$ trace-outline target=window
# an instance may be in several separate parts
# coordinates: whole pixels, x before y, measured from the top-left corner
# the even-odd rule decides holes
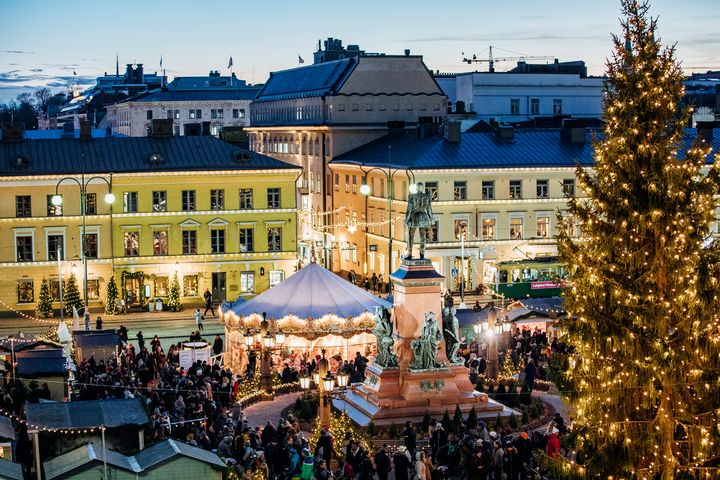
[[[97,214],[97,193],[86,193],[86,204],[85,206],[87,215],[93,215]]]
[[[562,186],[563,196],[566,197],[573,197],[575,194],[575,179],[563,179]]]
[[[52,197],[55,195],[47,195],[47,216],[63,216],[63,205],[61,201],[61,204],[56,206],[52,204]],[[62,194],[60,197],[62,198]]]
[[[32,217],[31,204],[31,195],[20,195],[16,197],[16,217]]]
[[[553,115],[560,115],[563,113],[562,104],[562,99],[553,99]]]
[[[280,202],[280,198],[281,188],[267,188],[267,194],[268,208],[273,209],[280,208],[281,203]]]
[[[211,253],[225,253],[225,229],[213,229],[210,231],[211,241]]]
[[[432,225],[426,230],[426,242],[439,242],[439,219],[433,219]]]
[[[537,238],[550,238],[550,218],[548,214],[537,215]]]
[[[126,257],[139,255],[139,232],[135,231],[125,231],[124,234],[124,254]]]
[[[196,211],[196,194],[195,190],[183,190],[181,196],[181,203],[182,211]]]
[[[240,287],[241,289],[241,293],[254,293],[254,272],[241,272],[241,283]]]
[[[510,217],[510,240],[523,239],[523,217]]]
[[[454,219],[454,230],[455,240],[460,240],[462,236],[467,241],[468,224],[469,222],[467,218],[461,219]]]
[[[530,111],[531,115],[539,115],[540,111],[540,100],[537,98],[532,98],[530,101]]]
[[[48,281],[50,282],[51,294],[53,301],[60,301],[60,281],[57,279],[52,279]]]
[[[336,173],[334,176],[334,188],[336,191],[339,190],[339,174]]]
[[[53,234],[47,236],[47,258],[49,261],[64,260],[64,234]],[[59,252],[59,258],[57,257]]]
[[[253,209],[253,189],[239,189],[239,209]]]
[[[407,103],[406,106],[406,110],[409,111],[413,111],[414,105],[411,103]]]
[[[159,296],[163,297],[168,296],[169,289],[168,287],[169,283],[168,280],[168,276],[155,276],[154,285],[154,294],[157,298]]]
[[[232,113],[233,117],[233,118],[237,119],[241,118],[245,118],[245,109],[233,109]]]
[[[432,201],[438,201],[438,182],[425,182],[424,186],[425,190],[426,193],[429,194]]]
[[[170,109],[171,110],[167,110],[167,119],[179,119],[180,117],[180,110],[176,110]]]
[[[123,192],[123,212],[128,213],[138,213],[138,192]]]
[[[426,111],[427,109],[427,104],[425,103],[421,103],[420,108],[421,111]]]
[[[25,279],[17,281],[17,303],[30,303],[34,302],[34,284],[33,280]]]
[[[548,198],[549,196],[549,181],[547,180],[537,180],[536,187],[537,198]]]
[[[467,200],[467,181],[454,181],[454,200]]]
[[[358,176],[354,175],[352,177],[352,193],[355,194],[357,193],[357,177]]]
[[[270,288],[271,288],[280,283],[284,280],[284,271],[282,270],[273,270],[269,272],[269,282]]]
[[[98,259],[98,233],[86,233],[85,238],[85,246],[86,258],[93,259]]]
[[[520,99],[510,99],[510,114],[513,115],[519,115],[520,113]]]
[[[369,103],[367,103],[366,106],[366,111],[372,111],[373,109],[373,104]]]
[[[485,241],[496,240],[496,230],[497,218],[494,216],[481,216],[482,232],[482,240]]]
[[[239,233],[239,248],[241,253],[254,252],[254,228],[240,228]]]
[[[214,119],[220,119],[224,118],[224,110],[222,109],[211,109],[211,118]]]
[[[400,106],[399,103],[393,103],[392,107],[393,111],[398,111],[400,110]]]
[[[357,263],[357,245],[354,243],[352,243],[351,247],[352,261],[355,263]]]
[[[178,125],[174,125],[173,128],[173,132],[174,136],[180,136],[180,126]]]
[[[281,227],[272,227],[268,229],[267,233],[268,237],[268,251],[273,251],[277,252],[281,251],[282,247],[281,242],[281,235],[282,231]]]
[[[197,275],[183,275],[183,296],[198,296],[198,279]]]
[[[348,193],[349,193],[350,189],[350,177],[349,175],[345,175],[345,192]]]
[[[99,284],[99,279],[87,279],[87,288],[88,300],[97,300],[100,298],[99,291],[100,293]]]
[[[190,109],[189,112],[189,118],[192,119],[201,119],[202,117],[202,110],[200,109]]]
[[[224,210],[224,189],[210,189],[210,210]]]
[[[34,261],[33,246],[33,235],[18,235],[15,237],[16,245],[16,256],[17,262],[30,262]]]
[[[522,184],[521,180],[510,180],[509,185],[509,190],[510,198],[515,199],[522,199]]]
[[[338,111],[345,111],[345,104],[343,103],[339,103],[338,106]]]
[[[358,111],[359,109],[359,105],[357,103],[353,103],[352,106],[352,111]]]
[[[153,233],[153,255],[168,255],[168,234],[167,230],[154,230]]]
[[[163,212],[167,211],[167,191],[152,191],[152,206],[153,212]]]
[[[489,200],[494,199],[494,188],[495,184],[494,181],[482,181],[482,199],[487,200]]]
[[[153,118],[153,111],[151,110],[146,110],[146,119],[148,120],[152,120]]]
[[[197,230],[182,230],[182,253],[186,255],[197,254]]]

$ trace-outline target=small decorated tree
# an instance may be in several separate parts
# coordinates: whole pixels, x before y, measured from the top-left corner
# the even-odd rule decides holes
[[[118,307],[117,303],[118,299],[118,291],[117,284],[115,280],[114,274],[111,274],[107,287],[106,295],[105,314],[108,315],[114,315],[118,313]]]
[[[68,279],[64,284],[63,293],[63,299],[65,306],[65,310],[68,315],[72,316],[74,306],[78,311],[81,317],[83,314],[82,310],[84,306],[83,300],[82,300],[74,273],[72,273]]]
[[[180,287],[177,272],[175,272],[172,281],[170,288],[168,302],[167,304],[169,309],[173,311],[179,311],[181,307],[180,296]]]
[[[41,318],[47,318],[52,316],[52,300],[53,302],[49,280],[43,279],[40,289],[38,300],[36,307],[36,315]]]

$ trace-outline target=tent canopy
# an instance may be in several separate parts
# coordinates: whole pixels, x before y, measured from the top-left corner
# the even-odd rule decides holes
[[[330,314],[340,317],[351,318],[357,317],[366,312],[374,313],[376,307],[392,308],[392,304],[354,285],[316,263],[312,262],[279,284],[246,302],[236,302],[231,305],[231,311],[240,318],[265,312],[268,319],[281,319],[287,316],[318,319]]]

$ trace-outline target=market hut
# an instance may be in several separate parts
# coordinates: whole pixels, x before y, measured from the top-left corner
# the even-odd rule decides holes
[[[222,304],[220,311],[220,321],[225,326],[226,349],[226,362],[236,371],[242,371],[247,363],[245,336],[250,332],[255,333],[259,332],[264,313],[268,322],[268,331],[272,333],[282,332],[285,337],[284,348],[286,353],[294,352],[299,354],[316,355],[324,348],[330,357],[338,355],[345,359],[359,351],[363,354],[371,353],[375,342],[371,331],[375,324],[374,315],[377,308],[391,308],[392,304],[352,284],[314,262],[312,262],[284,281],[250,300]]]

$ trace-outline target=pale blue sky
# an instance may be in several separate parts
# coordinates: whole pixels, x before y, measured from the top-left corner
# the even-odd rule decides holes
[[[236,74],[250,82],[264,82],[270,71],[296,67],[298,53],[310,64],[318,40],[332,36],[375,53],[401,54],[406,47],[424,56],[426,65],[433,70],[456,72],[487,68],[485,64],[470,66],[461,62],[462,55],[482,52],[490,45],[527,55],[555,56],[561,60],[585,60],[591,74],[602,74],[611,47],[610,32],[619,32],[619,0],[490,0],[394,0],[335,1],[303,0],[228,1],[210,0],[135,0],[111,1],[0,0],[0,102],[5,102],[28,87],[50,86],[54,91],[65,90],[73,78],[73,69],[83,81],[115,70],[115,52],[120,56],[121,71],[126,63],[144,63],[146,71],[159,70],[160,55],[170,79],[177,75],[203,75],[216,68],[226,75],[228,58],[232,55]],[[697,0],[688,3],[675,0],[653,0],[651,14],[660,16],[660,36],[664,43],[677,43],[677,55],[688,71],[720,70],[720,0]],[[514,63],[498,63],[497,70],[510,69]],[[495,56],[514,55],[497,50]]]

